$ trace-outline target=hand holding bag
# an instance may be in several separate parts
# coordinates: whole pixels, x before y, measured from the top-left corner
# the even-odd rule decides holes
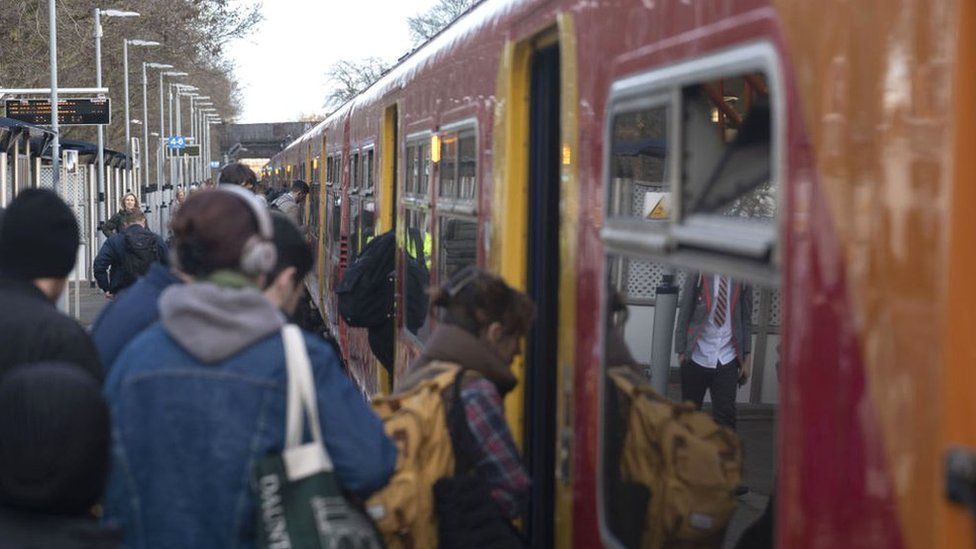
[[[267,456],[257,463],[254,471],[253,488],[257,502],[257,526],[256,547],[269,549],[330,548],[370,549],[383,547],[379,535],[362,510],[346,499],[338,483],[331,460],[322,438],[313,376],[302,333],[295,325],[287,325],[282,330],[287,366],[287,402],[285,447],[281,454]],[[304,427],[303,417],[307,417],[312,442],[302,443]]]

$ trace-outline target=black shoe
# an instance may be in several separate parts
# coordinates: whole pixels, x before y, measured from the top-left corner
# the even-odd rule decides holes
[[[744,484],[740,484],[734,489],[733,493],[735,497],[740,497],[750,492],[750,490],[748,486]]]

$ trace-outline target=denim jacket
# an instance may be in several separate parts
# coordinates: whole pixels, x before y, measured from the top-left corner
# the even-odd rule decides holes
[[[283,344],[279,332],[284,319],[256,290],[223,289],[203,282],[169,287],[160,298],[161,322],[147,329],[128,345],[114,364],[104,391],[112,412],[113,462],[105,504],[106,520],[122,527],[126,547],[226,548],[254,546],[255,501],[250,490],[253,465],[266,454],[280,452],[284,444],[286,373]],[[344,375],[332,348],[308,333],[305,340],[313,368],[324,440],[343,488],[364,497],[383,486],[394,468],[396,452],[378,420],[351,381]]]

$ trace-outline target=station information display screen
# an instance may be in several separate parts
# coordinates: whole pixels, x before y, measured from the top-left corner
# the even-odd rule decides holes
[[[111,115],[110,100],[106,98],[90,98],[78,99],[73,98],[58,100],[58,119],[59,125],[69,126],[76,125],[106,125],[110,123]],[[49,99],[9,99],[5,101],[6,117],[36,125],[51,125],[51,103]]]

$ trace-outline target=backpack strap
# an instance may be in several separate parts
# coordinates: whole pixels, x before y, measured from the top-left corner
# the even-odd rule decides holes
[[[468,423],[462,396],[463,379],[467,370],[463,368],[457,372],[451,389],[452,395],[447,408],[447,426],[455,459],[455,475],[461,475],[476,469],[477,464],[480,460],[480,454],[476,441]]]

